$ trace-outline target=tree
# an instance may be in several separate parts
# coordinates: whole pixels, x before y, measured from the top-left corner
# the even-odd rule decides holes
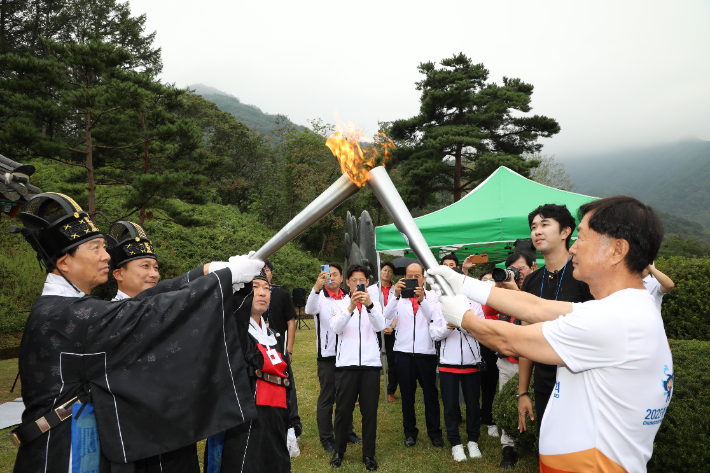
[[[570,177],[565,170],[564,164],[555,161],[554,156],[545,155],[538,153],[532,154],[525,154],[524,158],[529,161],[538,161],[539,163],[536,167],[530,170],[529,174],[529,178],[534,181],[547,186],[571,192],[575,192],[575,186],[572,182]]]
[[[452,193],[455,202],[500,166],[504,165],[524,175],[538,164],[535,160],[526,161],[521,154],[539,152],[543,146],[536,141],[540,137],[550,137],[559,132],[560,128],[556,120],[541,115],[523,116],[516,112],[529,112],[533,86],[518,79],[503,77],[503,85],[487,82],[489,71],[481,64],[474,64],[464,53],[442,60],[440,69],[433,62],[421,63],[418,68],[424,79],[416,83],[417,89],[422,91],[419,115],[405,120],[398,120],[392,123],[392,138],[399,147],[395,157],[403,177],[402,195],[408,205],[419,206],[426,204],[436,192],[443,190]]]
[[[666,258],[676,256],[691,258],[710,257],[710,247],[703,245],[695,239],[693,238],[682,235],[668,235],[664,240],[657,256]]]

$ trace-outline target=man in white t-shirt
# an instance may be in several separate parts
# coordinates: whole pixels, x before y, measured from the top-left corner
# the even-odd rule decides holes
[[[445,267],[432,268],[429,273],[444,276],[457,295],[440,297],[442,312],[449,323],[462,327],[487,346],[509,355],[522,356],[538,362],[558,365],[556,384],[542,423],[540,437],[540,472],[644,472],[653,450],[653,441],[671,399],[674,379],[672,358],[658,307],[642,283],[642,273],[656,256],[662,240],[663,232],[660,220],[650,207],[631,197],[617,196],[591,202],[581,207],[577,241],[571,248],[575,279],[586,282],[596,300],[580,303],[545,300],[528,293],[502,290],[460,275]],[[496,323],[481,319],[471,312],[468,299],[487,305],[532,324],[525,326]]]
[[[662,300],[663,296],[669,293],[674,289],[675,285],[673,281],[669,277],[659,270],[651,263],[642,273],[643,283],[649,293],[653,296],[660,313]]]

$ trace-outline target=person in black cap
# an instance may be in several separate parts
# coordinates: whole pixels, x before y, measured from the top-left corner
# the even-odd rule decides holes
[[[132,222],[118,221],[111,226],[107,235],[108,251],[111,257],[110,264],[111,273],[116,281],[118,287],[116,295],[112,300],[117,301],[135,297],[145,290],[153,288],[159,283],[160,279],[159,267],[152,243],[148,238],[142,227]],[[169,452],[137,461],[137,470],[142,471],[168,471],[178,473],[199,473],[200,469],[196,443],[194,443]]]
[[[283,353],[281,345],[277,340],[276,332],[269,327],[263,317],[269,306],[271,299],[270,283],[264,269],[250,284],[234,295],[239,309],[234,313],[243,341],[244,358],[248,367],[252,390],[256,399],[258,417],[214,436],[208,439],[205,455],[205,473],[246,471],[253,473],[285,473],[291,471],[290,457],[287,445],[288,405],[290,401],[288,392],[294,386],[289,357]]]
[[[86,214],[70,197],[54,193],[44,193],[31,198],[20,218],[25,228],[11,227],[11,231],[22,234],[37,252],[38,259],[48,272],[43,291],[30,312],[20,347],[19,365],[24,405],[23,423],[10,434],[18,449],[14,472],[46,472],[91,471],[161,471],[149,466],[142,468],[138,461],[174,450],[253,419],[257,413],[234,319],[226,316],[234,311],[233,287],[249,282],[263,268],[263,261],[243,256],[231,257],[229,262],[212,262],[177,278],[165,281],[129,300],[103,301],[87,294],[108,280],[109,256],[105,249],[103,236]]]

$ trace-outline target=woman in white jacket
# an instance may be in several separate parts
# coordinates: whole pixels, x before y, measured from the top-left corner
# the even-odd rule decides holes
[[[447,437],[452,447],[452,457],[459,462],[467,459],[462,445],[458,427],[458,421],[459,385],[461,385],[466,406],[466,429],[468,436],[468,450],[470,458],[478,458],[482,456],[477,444],[480,433],[480,412],[479,403],[481,356],[480,345],[474,337],[464,330],[447,323],[438,311],[429,327],[431,338],[436,341],[441,341],[438,367],[442,399],[444,408],[444,417],[447,433]],[[470,301],[472,311],[480,317],[484,318],[481,305],[475,302]]]

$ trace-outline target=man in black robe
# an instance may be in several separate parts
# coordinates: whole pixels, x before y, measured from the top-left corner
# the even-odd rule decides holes
[[[81,413],[70,410],[74,402],[93,403],[101,453],[92,452],[97,467],[87,471],[141,471],[135,462],[188,445],[255,418],[256,411],[234,318],[232,289],[252,279],[264,265],[262,261],[239,257],[198,268],[174,280],[165,281],[131,299],[107,302],[86,294],[108,280],[108,259],[102,235],[74,200],[60,194],[48,193],[33,197],[20,217],[25,228],[18,229],[33,247],[49,273],[42,294],[31,310],[21,344],[19,365],[24,404],[23,424],[12,433],[19,446],[14,472],[76,472],[72,446],[72,414],[78,417]]]

